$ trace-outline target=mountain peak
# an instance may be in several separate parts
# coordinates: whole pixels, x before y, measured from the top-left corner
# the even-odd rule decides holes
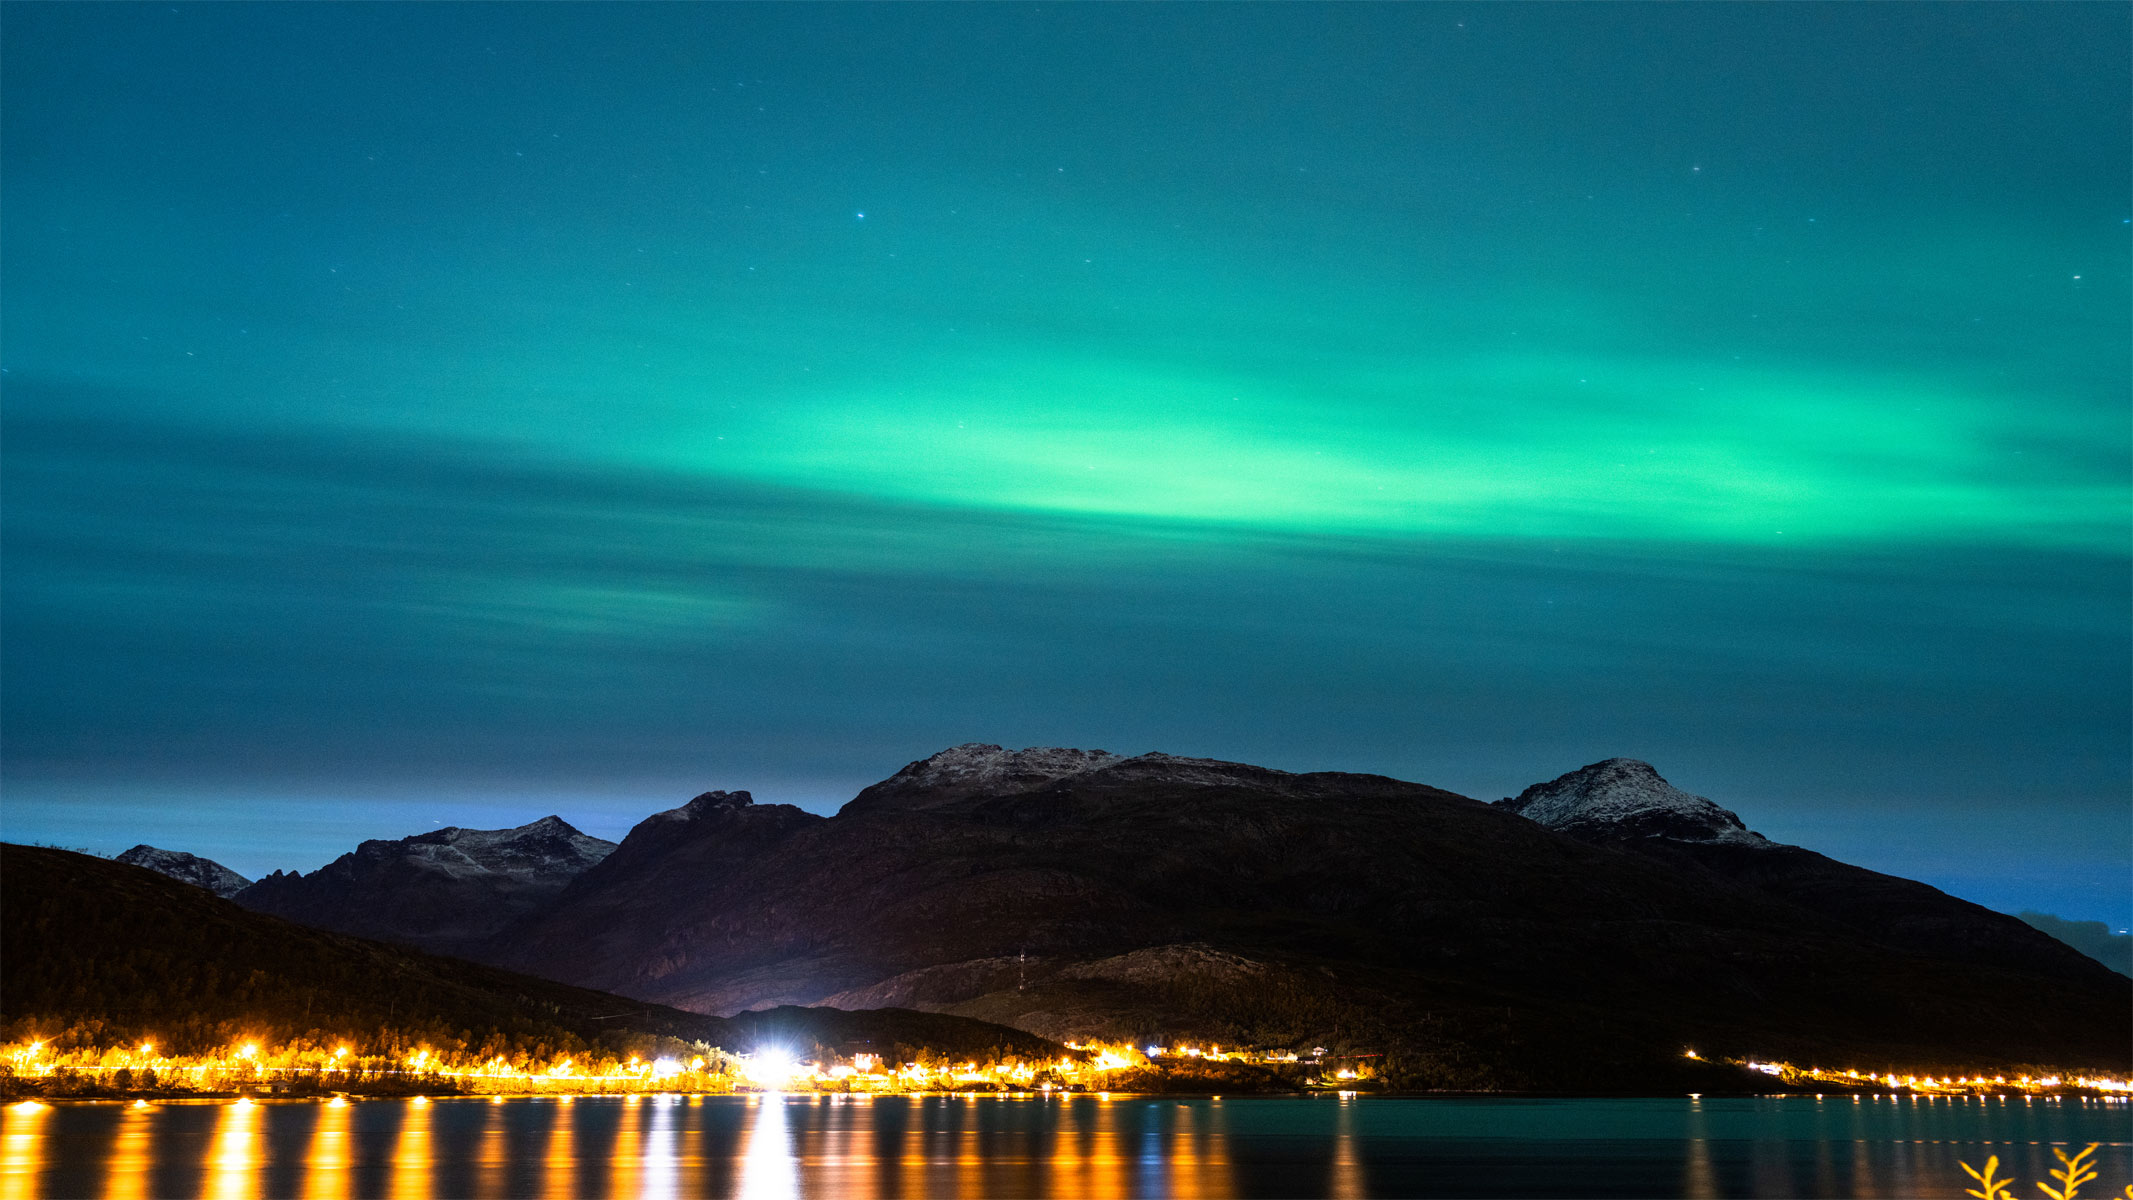
[[[691,814],[696,814],[711,809],[720,808],[731,809],[749,806],[754,803],[752,794],[746,790],[734,791],[713,790],[702,793],[692,799],[682,810]]]
[[[1649,763],[1629,758],[1609,758],[1525,789],[1518,797],[1501,800],[1494,805],[1565,833],[1613,838],[1658,837],[1681,841],[1769,845],[1766,838],[1747,830],[1737,815],[1703,797],[1692,795],[1670,785]]]
[[[251,881],[215,861],[184,852],[165,850],[140,843],[116,857],[116,861],[145,868],[203,889],[227,899],[249,885]]]
[[[964,743],[906,765],[893,776],[868,787],[844,807],[846,812],[926,809],[975,795],[997,796],[1032,791],[1052,782],[1127,761],[1121,756],[1107,751],[1054,747],[1031,747],[1013,751],[994,744]]]
[[[983,782],[989,786],[1026,784],[1035,785],[1096,769],[1121,761],[1123,756],[1106,751],[1044,746],[1011,751],[994,744],[964,743],[939,752],[923,760],[908,765],[895,777],[935,786]]]
[[[1182,756],[1153,751],[1129,757],[1107,751],[1045,746],[1011,750],[992,744],[966,742],[904,766],[898,773],[861,791],[839,814],[936,809],[970,799],[985,800],[1034,792],[1069,779],[1125,788],[1153,786],[1290,788],[1304,778],[1285,771],[1222,760]]]
[[[701,793],[682,805],[653,813],[634,825],[622,842],[622,847],[633,847],[640,853],[648,843],[667,843],[678,837],[684,839],[694,835],[691,831],[696,823],[752,811],[761,813],[766,808],[756,806],[752,794],[745,790],[730,791],[712,790]],[[769,809],[783,808],[772,804]]]
[[[362,936],[379,937],[455,954],[554,897],[569,881],[613,852],[616,844],[585,834],[553,814],[522,826],[487,830],[447,826],[397,840],[371,839],[310,874],[276,872],[234,897],[243,907]]]
[[[398,858],[413,855],[441,862],[462,857],[486,869],[498,869],[501,859],[551,858],[584,859],[587,866],[613,849],[613,844],[584,834],[558,816],[551,815],[518,827],[483,830],[449,825],[401,839],[370,839],[359,844],[357,855],[367,858]]]

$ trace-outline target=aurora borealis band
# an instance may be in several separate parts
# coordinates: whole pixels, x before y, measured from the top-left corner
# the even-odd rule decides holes
[[[2132,920],[2129,571],[2128,46],[2123,5],[1298,6],[9,5],[1,108],[6,836],[112,850],[143,840],[257,871],[314,866],[361,839],[562,815],[603,837],[711,786],[828,809],[908,761],[959,741],[1075,745],[1392,774],[1490,799],[1609,755],[1640,757],[1769,834],[2002,908]]]

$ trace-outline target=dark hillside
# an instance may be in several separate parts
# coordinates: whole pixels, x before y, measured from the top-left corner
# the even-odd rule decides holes
[[[279,1042],[349,1038],[368,1043],[571,1050],[655,1035],[734,1048],[753,1031],[724,1020],[307,927],[254,912],[149,870],[63,850],[0,844],[0,1016],[11,1039],[67,1027],[93,1027],[113,1043],[150,1037],[174,1053],[217,1048],[240,1036]],[[893,1042],[916,1033],[936,1035],[957,1048],[1000,1045],[1040,1054],[1057,1048],[1030,1035],[957,1018],[913,1013],[824,1013],[820,1032],[804,1009],[784,1017],[796,1033],[828,1042],[877,1037]]]

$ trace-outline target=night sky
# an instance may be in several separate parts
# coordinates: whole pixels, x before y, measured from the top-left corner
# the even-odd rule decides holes
[[[1490,800],[1606,756],[1637,756],[1766,833],[1997,907],[2133,922],[2133,633],[2129,633],[2129,48],[2125,5],[1209,6],[9,5],[4,10],[0,236],[4,236],[4,835],[112,852],[143,840],[258,872],[316,866],[363,839],[561,815],[604,837],[714,786],[827,811],[908,761],[956,743],[1054,744],[1392,774]]]

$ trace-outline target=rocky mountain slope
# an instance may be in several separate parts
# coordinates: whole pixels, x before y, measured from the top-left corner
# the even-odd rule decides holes
[[[698,1011],[725,1013],[780,1004],[895,1005],[980,1017],[1056,1037],[1196,1037],[1271,1045],[1337,1045],[1387,1052],[1413,1084],[1460,1087],[1597,1087],[1659,1077],[1687,1044],[1718,1052],[1929,1066],[2051,1062],[2122,1067],[2129,1053],[2127,981],[2019,922],[1932,890],[1758,838],[1717,805],[1674,790],[1642,763],[1597,763],[1498,808],[1422,785],[1362,774],[1292,773],[1198,758],[966,745],[909,765],[830,817],[717,792],[642,822],[613,853],[479,953],[519,969]]]
[[[1618,758],[1586,766],[1495,804],[1579,840],[1636,854],[1711,885],[1747,891],[1802,909],[1874,942],[1910,952],[2048,975],[2066,963],[2065,944],[2032,936],[2028,923],[1949,896],[1925,884],[1849,865],[1804,848],[1775,842],[1747,830],[1738,816],[1707,799],[1678,790],[1642,761]]]
[[[450,827],[394,841],[370,840],[311,874],[275,872],[232,896],[241,906],[325,929],[393,941],[438,953],[467,953],[515,921],[548,905],[574,877],[611,854],[616,844],[585,835],[554,815],[511,830],[475,830]]]
[[[1767,839],[1746,829],[1738,816],[1707,799],[1680,791],[1663,779],[1649,763],[1615,757],[1525,789],[1518,797],[1501,800],[1495,805],[1559,831],[1593,840],[1657,837],[1702,844],[1768,845]]]
[[[250,885],[251,881],[217,862],[188,853],[161,849],[143,844],[139,844],[117,856],[115,861],[142,867],[206,890],[226,900]]]

